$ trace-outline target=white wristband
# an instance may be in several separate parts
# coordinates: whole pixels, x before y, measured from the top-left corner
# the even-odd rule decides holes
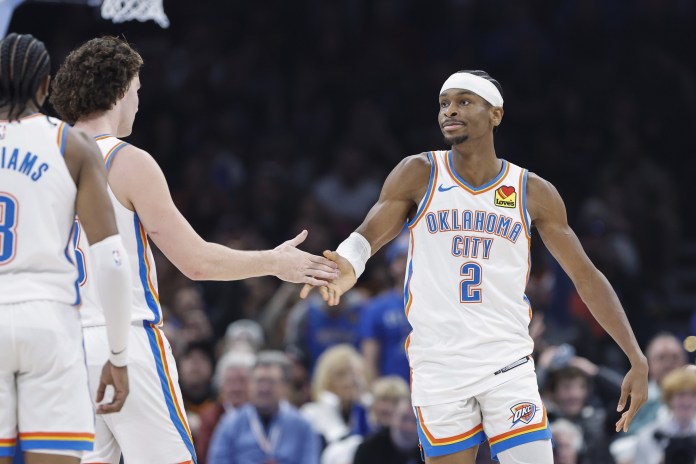
[[[361,234],[354,232],[338,246],[336,252],[350,262],[353,267],[355,274],[357,280],[364,271],[367,260],[371,257],[371,247],[368,241]]]
[[[109,359],[114,366],[123,366],[127,364],[132,300],[131,295],[131,280],[128,256],[119,235],[113,235],[91,246],[90,250],[94,265],[97,288],[106,321],[107,336],[111,353]]]

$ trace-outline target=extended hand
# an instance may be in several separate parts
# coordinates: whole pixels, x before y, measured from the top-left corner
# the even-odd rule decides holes
[[[350,262],[334,251],[325,250],[323,255],[337,265],[341,276],[328,282],[327,285],[321,287],[320,292],[323,299],[327,302],[329,306],[335,306],[339,304],[341,296],[347,291],[354,286],[357,281],[354,270]],[[300,293],[301,298],[306,298],[314,286],[306,283]]]
[[[630,407],[628,411],[624,412],[619,420],[616,424],[616,431],[618,432],[623,429],[626,433],[634,416],[647,399],[648,383],[648,369],[646,365],[633,366],[628,372],[624,378],[621,390],[621,395],[617,409],[619,412],[623,411],[630,395]]]
[[[112,385],[114,389],[114,395],[112,401],[107,404],[102,404],[97,407],[97,414],[105,414],[119,412],[122,408],[129,393],[129,384],[128,379],[127,366],[119,367],[112,365],[110,361],[107,361],[102,370],[96,399],[97,403],[101,402],[104,398],[104,396],[107,385]]]
[[[314,286],[327,286],[327,281],[339,278],[338,265],[330,260],[323,257],[314,255],[295,248],[306,239],[308,232],[304,230],[294,238],[285,242],[274,249],[276,261],[276,267],[277,271],[275,275],[282,280],[295,283],[302,283]]]

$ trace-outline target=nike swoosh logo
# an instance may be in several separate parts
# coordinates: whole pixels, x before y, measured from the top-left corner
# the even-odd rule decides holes
[[[453,185],[445,188],[441,183],[439,187],[438,186],[438,191],[443,192],[450,190],[456,187],[456,185]]]

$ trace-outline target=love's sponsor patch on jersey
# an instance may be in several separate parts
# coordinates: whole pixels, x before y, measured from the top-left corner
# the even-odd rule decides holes
[[[511,428],[521,422],[525,424],[529,424],[532,420],[538,410],[535,404],[528,402],[521,402],[523,403],[518,403],[510,408],[512,414],[509,419],[512,421]]]
[[[496,206],[508,208],[516,208],[516,196],[515,187],[511,186],[500,186],[495,192],[494,204]]]

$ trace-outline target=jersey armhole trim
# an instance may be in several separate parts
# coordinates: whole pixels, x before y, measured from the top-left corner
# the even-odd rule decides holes
[[[123,148],[129,144],[126,142],[121,142],[116,145],[104,156],[104,160],[107,172],[109,171],[116,154]]]
[[[63,122],[62,121],[58,128],[57,137],[57,143],[61,156],[64,157],[65,153],[66,140],[67,128],[70,126]]]
[[[526,191],[528,174],[528,170],[522,168],[520,175],[520,190],[521,200],[519,203],[520,213],[526,234],[528,238],[531,238],[531,225],[529,216],[526,205],[527,193]]]
[[[427,156],[431,164],[431,170],[427,189],[418,209],[411,221],[407,221],[406,225],[410,230],[417,224],[427,209],[434,195],[434,187],[437,183],[438,165],[435,158],[435,154],[432,152],[428,152]]]

